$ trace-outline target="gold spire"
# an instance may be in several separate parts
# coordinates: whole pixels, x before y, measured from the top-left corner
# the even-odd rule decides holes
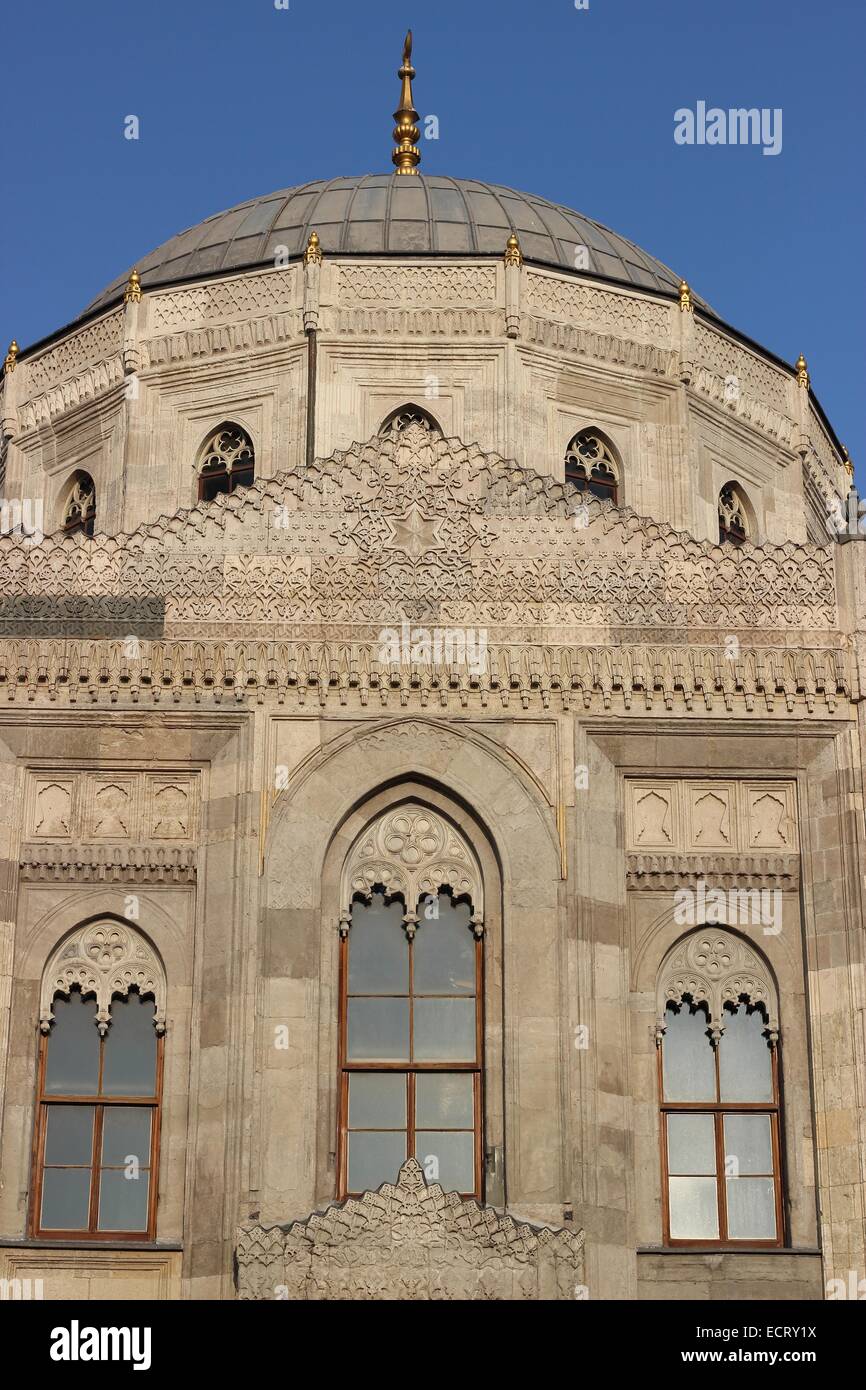
[[[15,368],[17,359],[19,352],[19,346],[16,340],[12,339],[10,346],[4,361],[4,372],[7,374],[12,372]]]
[[[692,312],[693,307],[692,298],[692,293],[689,285],[685,280],[681,280],[679,287],[679,303],[681,311],[686,312]]]
[[[142,292],[140,276],[137,270],[133,269],[130,274],[124,296],[124,304],[141,302]]]
[[[400,105],[394,114],[395,125],[392,137],[398,143],[391,156],[398,175],[415,175],[422,156],[416,147],[419,140],[419,131],[416,123],[420,116],[413,104],[411,83],[416,74],[411,62],[412,36],[410,29],[405,38],[402,65],[397,74],[402,80]]]
[[[854,474],[854,466],[851,460],[846,446],[842,445],[841,449],[843,460],[847,475],[853,479]]]
[[[797,379],[799,386],[805,389],[809,389],[810,385],[810,378],[805,357],[801,352],[795,364],[795,368],[797,375]]]
[[[520,267],[523,262],[523,258],[517,235],[513,231],[508,239],[504,255],[504,262],[506,266],[513,266]]]
[[[320,239],[317,231],[312,230],[310,234],[307,246],[303,254],[303,264],[308,265],[312,263],[321,264],[323,260],[323,253],[321,248]]]

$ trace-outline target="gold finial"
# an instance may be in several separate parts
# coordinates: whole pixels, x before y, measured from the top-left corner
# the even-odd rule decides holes
[[[142,292],[140,276],[137,270],[133,269],[130,274],[124,296],[124,304],[141,302]]]
[[[797,379],[799,386],[805,389],[809,389],[810,385],[810,378],[805,357],[801,352],[795,364],[795,368],[797,375]]]
[[[685,280],[681,280],[679,287],[679,304],[682,312],[692,312],[693,308],[692,296],[692,292],[689,285]]]
[[[14,371],[19,353],[19,346],[16,340],[12,339],[7,354],[4,360],[4,372],[8,374]]]
[[[847,475],[853,479],[854,474],[854,465],[850,458],[847,447],[842,444],[841,449],[843,460]]]
[[[416,74],[411,62],[412,36],[410,29],[405,38],[402,65],[397,74],[402,80],[400,105],[394,114],[395,125],[392,137],[398,143],[391,156],[398,175],[415,175],[422,156],[416,147],[419,140],[419,131],[416,123],[420,116],[413,104],[411,83]]]
[[[520,267],[523,263],[523,258],[517,235],[513,231],[508,239],[504,255],[504,262],[506,266],[513,266]]]
[[[312,230],[305,250],[303,254],[303,264],[308,265],[312,263],[317,264],[321,264],[323,260],[323,253],[321,248],[320,239],[317,231]]]

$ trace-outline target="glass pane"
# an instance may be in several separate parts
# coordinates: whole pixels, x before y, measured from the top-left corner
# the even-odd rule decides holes
[[[405,1129],[407,1121],[407,1079],[404,1073],[399,1074],[349,1075],[349,1127],[365,1129]]]
[[[151,1110],[143,1107],[112,1107],[104,1108],[101,1164],[126,1166],[131,1158],[135,1159],[140,1167],[149,1167],[151,1143]]]
[[[726,1181],[729,1239],[776,1239],[774,1188],[772,1178],[733,1178]]]
[[[383,895],[374,893],[370,906],[357,902],[352,906],[352,921],[348,941],[349,970],[348,975],[348,994],[409,994],[409,945],[402,923],[404,908],[398,901],[385,906]]]
[[[111,1006],[111,1024],[104,1044],[103,1077],[103,1094],[151,1096],[155,1093],[157,1038],[154,1026],[155,1007],[152,999],[141,998],[133,991],[126,999],[115,997]]]
[[[474,1163],[474,1133],[466,1133],[434,1131],[416,1131],[415,1155],[423,1167],[428,1183],[438,1183],[447,1191],[472,1192],[475,1188]]]
[[[668,1167],[670,1173],[682,1175],[716,1174],[715,1133],[714,1116],[707,1114],[689,1115],[668,1115]]]
[[[147,1229],[147,1211],[150,1178],[148,1170],[140,1170],[137,1176],[129,1176],[121,1169],[102,1169],[100,1175],[100,1191],[98,1229],[104,1231],[143,1231]]]
[[[755,1174],[772,1174],[773,1168],[770,1116],[766,1115],[733,1115],[724,1117],[726,1174],[733,1177]],[[736,1160],[737,1167],[733,1166],[732,1160]]]
[[[91,1095],[97,1092],[100,1038],[95,1019],[97,1008],[95,997],[83,998],[78,991],[73,991],[68,1000],[58,997],[54,1000],[53,1009],[56,1020],[49,1035],[45,1076],[45,1091],[50,1094]]]
[[[348,1003],[348,1058],[354,1061],[369,1061],[408,1060],[409,1030],[409,999],[379,998],[349,998]]]
[[[416,1125],[421,1127],[462,1128],[473,1128],[474,1122],[473,1075],[464,1073],[446,1074],[418,1073],[416,1077]]]
[[[44,1160],[46,1164],[73,1165],[90,1165],[93,1160],[93,1122],[95,1110],[92,1106],[55,1105],[48,1107],[47,1129]]]
[[[436,900],[422,899],[417,909],[419,920],[414,946],[414,993],[419,994],[454,994],[471,995],[475,993],[475,968],[476,952],[475,939],[469,927],[470,911],[467,903],[453,904],[449,896],[441,893]]]
[[[406,1137],[404,1133],[351,1132],[348,1137],[348,1190],[355,1192],[377,1189],[384,1182],[395,1182],[400,1168],[406,1157]]]
[[[671,1239],[718,1239],[719,1233],[716,1178],[712,1177],[681,1177],[669,1178],[670,1224]]]
[[[86,1230],[88,1226],[91,1174],[89,1169],[67,1168],[44,1168],[43,1173],[41,1228],[47,1230]]]
[[[474,1061],[476,1049],[476,1005],[474,999],[416,999],[414,1005],[414,1060],[419,1061]]]
[[[726,1010],[724,1016],[725,1028],[719,1046],[719,1063],[721,1099],[732,1101],[768,1101],[773,1099],[771,1053],[767,1039],[763,1034],[766,1024],[759,1010],[750,1010],[742,1003],[736,1011]]]
[[[665,1013],[666,1029],[662,1043],[663,1078],[665,1099],[676,1101],[703,1101],[716,1099],[715,1060],[707,1031],[708,1021],[706,1011],[702,1008],[695,1010],[686,1002],[678,1010],[669,1005]]]

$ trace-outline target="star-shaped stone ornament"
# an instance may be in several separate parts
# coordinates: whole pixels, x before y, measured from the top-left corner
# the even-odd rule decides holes
[[[444,547],[439,535],[440,520],[425,518],[416,504],[400,517],[387,517],[392,533],[391,539],[384,544],[384,549],[401,551],[414,561],[431,552],[442,550]]]

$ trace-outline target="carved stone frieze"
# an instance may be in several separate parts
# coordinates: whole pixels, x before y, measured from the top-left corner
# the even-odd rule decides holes
[[[137,989],[140,995],[153,997],[155,1007],[154,1023],[158,1034],[165,1031],[166,981],[162,963],[153,948],[130,923],[107,918],[90,922],[63,939],[49,958],[43,975],[40,1008],[40,1029],[48,1033],[54,1019],[53,1002],[57,994],[68,996],[73,989],[80,989],[82,996],[95,995],[97,1007],[96,1023],[103,1036],[108,1030],[111,1018],[111,1001],[116,994],[126,998],[131,988]]]
[[[584,1278],[583,1233],[534,1227],[426,1183],[418,1161],[410,1157],[402,1166],[397,1181],[286,1227],[246,1223],[238,1228],[236,1249],[238,1297],[243,1300],[567,1300],[580,1296]]]
[[[528,270],[525,277],[524,301],[528,309],[537,311],[550,318],[560,318],[587,328],[631,337],[646,338],[663,345],[670,341],[673,327],[673,307],[642,297],[625,295],[597,288],[589,284],[554,277],[549,274]]]
[[[670,891],[679,887],[694,887],[701,880],[710,887],[774,889],[793,892],[799,885],[800,860],[798,855],[778,856],[752,856],[713,854],[705,855],[683,854],[631,854],[626,855],[626,884],[631,889]]]
[[[196,850],[191,847],[167,847],[163,845],[79,845],[27,843],[22,845],[19,856],[20,878],[25,882],[115,883],[126,884],[191,884],[196,880]]]
[[[371,303],[397,306],[481,306],[495,303],[497,286],[495,269],[489,265],[459,266],[442,266],[432,265],[404,266],[365,264],[347,264],[339,267],[339,300],[344,303]]]
[[[225,280],[204,283],[188,289],[178,289],[149,295],[147,299],[148,331],[163,329],[193,329],[209,321],[221,321],[235,317],[251,317],[273,311],[296,307],[297,287],[297,269],[291,266],[256,274],[249,274]]]
[[[79,375],[86,368],[95,368],[120,352],[122,343],[122,311],[115,310],[83,328],[71,333],[55,345],[27,360],[28,397],[43,394],[67,378]]]

